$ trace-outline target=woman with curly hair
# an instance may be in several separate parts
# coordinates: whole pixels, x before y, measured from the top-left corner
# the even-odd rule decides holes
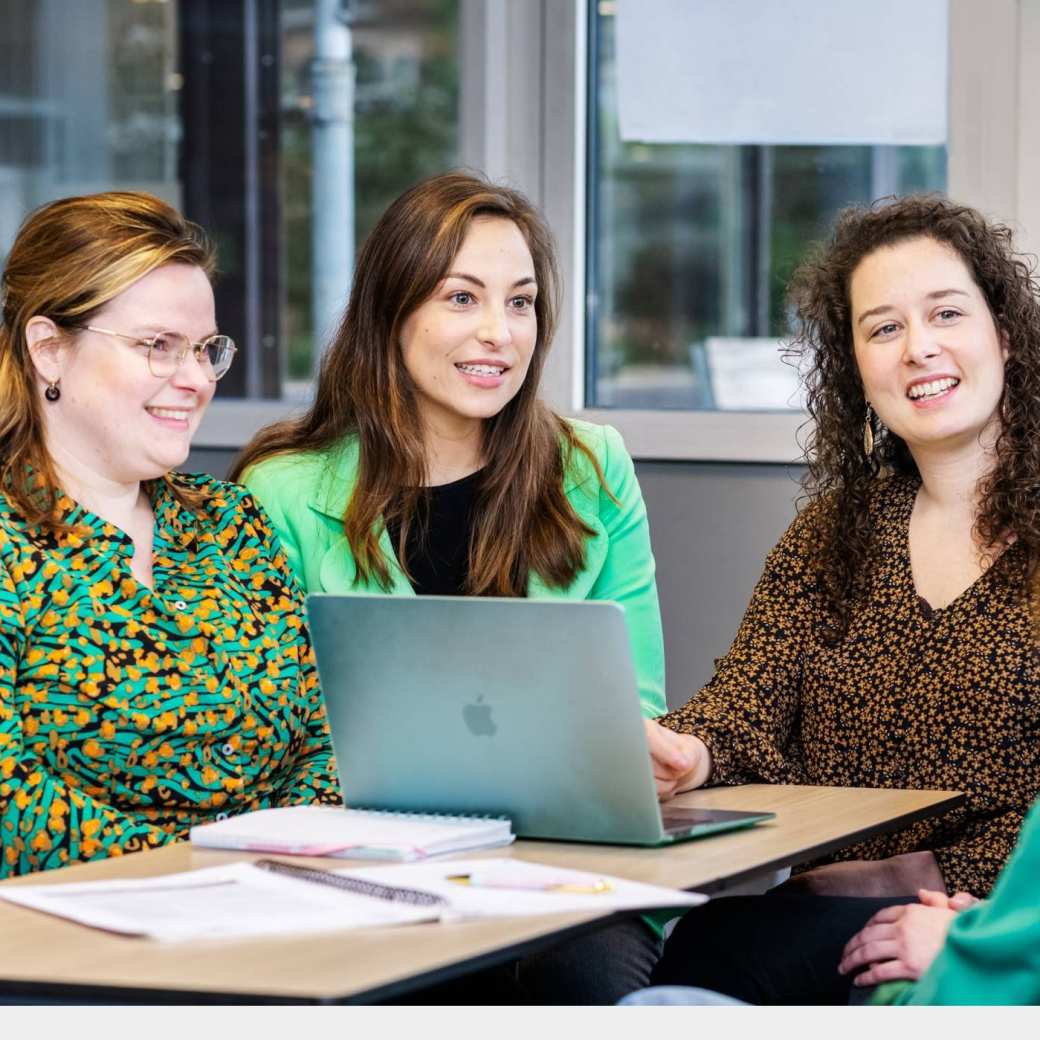
[[[1025,812],[1040,787],[1040,706],[1033,694],[1040,674],[1037,640],[1040,525],[1040,305],[1031,269],[1013,250],[1011,230],[939,197],[912,197],[843,212],[830,241],[795,274],[790,294],[800,322],[790,350],[807,371],[809,411],[814,423],[808,447],[807,504],[770,555],[734,643],[707,686],[682,707],[647,725],[661,798],[701,785],[753,782],[960,790],[967,796],[958,810],[867,841],[815,862],[768,896],[719,900],[688,914],[670,939],[653,981],[702,985],[757,1003],[846,1001],[850,982],[837,972],[843,946],[881,906],[914,900],[919,890],[986,896],[1014,844]],[[889,955],[881,937],[875,958]]]

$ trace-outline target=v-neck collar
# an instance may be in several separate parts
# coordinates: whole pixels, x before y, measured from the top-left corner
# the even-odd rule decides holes
[[[901,484],[897,515],[892,518],[893,528],[890,534],[896,548],[897,564],[904,591],[913,605],[914,614],[926,622],[936,622],[951,616],[972,602],[986,589],[999,568],[1006,566],[1006,559],[1018,546],[1017,542],[1008,547],[972,582],[961,591],[953,600],[941,607],[932,606],[919,592],[914,578],[910,545],[910,525],[917,496],[922,485],[919,477],[909,476],[895,479]]]

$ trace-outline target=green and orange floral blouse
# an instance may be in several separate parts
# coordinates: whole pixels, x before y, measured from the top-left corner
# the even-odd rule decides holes
[[[299,589],[264,513],[244,489],[204,476],[177,475],[149,486],[156,518],[153,553],[154,590],[137,582],[129,569],[134,546],[124,533],[67,499],[61,499],[62,518],[73,529],[57,536],[31,526],[0,498],[0,878],[155,846],[185,837],[193,824],[249,810],[282,805],[342,800]],[[189,510],[171,492],[171,484],[203,494],[203,505]]]

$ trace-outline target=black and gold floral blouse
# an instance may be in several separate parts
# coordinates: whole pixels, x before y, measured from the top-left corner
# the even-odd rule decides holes
[[[1022,590],[1025,574],[1023,555],[1015,544],[949,606],[933,610],[918,597],[912,580],[908,541],[909,521],[919,481],[895,477],[879,483],[870,503],[873,534],[866,591],[857,603],[846,637],[834,647],[822,639],[824,615],[815,578],[813,529],[808,515],[798,517],[771,553],[732,647],[716,664],[714,679],[684,706],[659,720],[675,730],[696,734],[710,747],[714,761],[713,783],[765,782],[849,786],[961,790],[968,796],[962,808],[840,851],[832,859],[877,859],[918,850],[933,850],[949,891],[966,890],[980,896],[987,894],[1014,844],[1026,810],[1040,790],[1040,655]]]
[[[64,498],[60,506],[71,531],[57,536],[32,528],[0,499],[0,877],[156,846],[184,837],[192,824],[250,810],[288,804],[341,801],[326,719],[298,588],[264,514],[244,489],[203,476],[175,475],[168,479],[205,496],[202,507],[185,509],[162,480],[150,487],[156,521],[153,551],[154,591],[137,582],[130,572],[133,544],[123,532]]]

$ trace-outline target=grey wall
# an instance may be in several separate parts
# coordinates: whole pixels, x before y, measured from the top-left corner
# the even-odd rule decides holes
[[[762,568],[764,558],[794,516],[800,469],[776,465],[652,462],[640,462],[636,468],[648,510],[665,636],[668,699],[671,707],[681,704],[712,676],[713,660],[728,649]]]
[[[202,472],[211,474],[219,478],[224,479],[237,452],[232,450],[204,448],[194,448],[190,453],[185,463],[179,468],[185,472]]]
[[[796,467],[702,463],[640,462],[636,466],[648,511],[655,555],[665,636],[668,700],[674,706],[682,703],[711,676],[713,659],[727,650],[762,567],[764,557],[794,516],[800,471]],[[184,469],[225,475],[235,452],[201,448],[193,451]]]

